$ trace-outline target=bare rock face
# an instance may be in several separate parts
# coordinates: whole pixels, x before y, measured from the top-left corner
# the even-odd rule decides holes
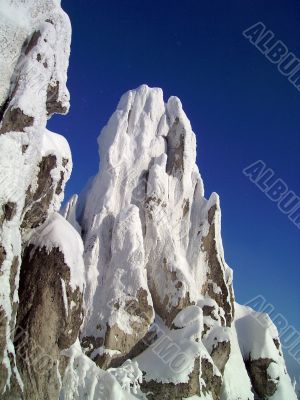
[[[251,359],[246,362],[247,369],[254,389],[258,396],[263,399],[272,397],[276,391],[279,382],[274,381],[268,374],[268,369],[270,364],[274,362],[272,359],[261,358],[256,360],[251,360]]]
[[[38,165],[38,173],[36,178],[36,182],[31,183],[26,192],[25,205],[23,211],[24,215],[21,228],[25,230],[35,228],[42,224],[47,218],[54,196],[62,194],[62,188],[65,182],[65,176],[68,176],[68,163],[70,162],[68,158],[61,158],[57,164],[57,155],[49,154],[50,155],[43,156]],[[52,177],[53,172],[59,175],[60,179],[55,181]],[[31,189],[34,183],[35,189]]]
[[[213,348],[211,353],[211,357],[215,365],[222,374],[224,373],[224,370],[227,363],[229,359],[231,351],[230,341],[221,341],[216,344]]]
[[[223,257],[220,257],[218,249],[218,238],[220,237],[220,233],[215,231],[218,229],[219,223],[218,219],[220,214],[220,209],[217,201],[208,211],[207,218],[209,225],[208,234],[202,237],[202,247],[205,253],[209,268],[206,281],[202,288],[202,292],[204,296],[207,296],[216,301],[219,307],[224,310],[224,315],[222,319],[222,325],[230,326],[234,316],[234,298],[231,284],[228,284],[228,279],[225,272],[226,268],[224,264]],[[214,289],[214,285],[217,285],[220,289],[217,293]]]
[[[40,247],[30,243],[25,249],[22,261],[19,292],[20,301],[17,320],[17,330],[15,338],[15,347],[17,351],[17,362],[24,386],[24,397],[30,399],[55,399],[59,397],[60,387],[60,373],[63,377],[64,371],[61,367],[60,356],[61,351],[68,348],[76,341],[82,320],[82,285],[77,286],[72,275],[82,273],[83,265],[77,265],[78,271],[72,270],[73,266],[68,265],[69,260],[65,255],[66,250],[60,243],[60,237],[55,238],[57,247],[49,248],[49,244],[52,240],[48,233],[64,227],[64,234],[68,234],[68,241],[74,240],[70,234],[80,243],[77,233],[58,215],[54,214],[37,233],[40,241],[42,236],[46,246]],[[32,243],[36,242],[33,236]]]

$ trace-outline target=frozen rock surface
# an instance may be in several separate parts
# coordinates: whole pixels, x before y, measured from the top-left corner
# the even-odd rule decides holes
[[[58,399],[61,387],[61,378],[64,374],[65,364],[61,356],[61,351],[69,348],[76,341],[83,317],[82,304],[83,298],[82,294],[83,286],[82,282],[83,268],[82,251],[76,249],[76,245],[83,245],[77,233],[67,221],[60,214],[53,213],[42,227],[37,229],[24,251],[21,268],[19,292],[19,302],[17,321],[17,327],[14,341],[17,352],[17,364],[22,373],[23,386],[23,393],[26,399],[38,400],[43,399]],[[31,361],[29,365],[24,353],[24,348],[30,357]],[[63,243],[67,241],[68,249]]]
[[[165,103],[162,90],[144,85],[125,94],[99,137],[100,169],[79,198],[73,197],[66,207],[65,217],[83,234],[86,286],[84,297],[86,312],[81,331],[81,343],[88,356],[103,368],[121,365],[126,359],[135,359],[143,373],[141,388],[149,399],[209,398],[215,400],[254,400],[254,394],[262,399],[297,399],[286,371],[276,330],[271,322],[260,324],[260,315],[235,303],[232,281],[232,271],[225,262],[221,234],[221,214],[219,196],[214,193],[206,200],[203,183],[196,164],[196,138],[179,99],[173,96]]]
[[[136,362],[126,361],[122,367],[114,370],[103,371],[82,352],[78,339],[79,330],[83,320],[83,293],[85,286],[85,276],[81,228],[76,222],[76,196],[67,208],[64,215],[58,214],[64,195],[64,188],[72,169],[71,153],[67,141],[61,136],[46,129],[47,120],[55,113],[65,114],[69,108],[69,94],[66,85],[70,49],[71,29],[68,17],[61,8],[59,0],[1,0],[0,5],[0,245],[0,399],[7,400],[101,399],[125,399],[144,398],[139,386],[143,376]],[[126,300],[136,302],[136,295],[145,303],[140,312],[146,311],[148,316],[137,321],[138,326],[146,332],[153,319],[151,297],[147,293],[146,275],[137,265],[132,278],[137,280]],[[141,232],[131,236],[130,247],[131,253],[127,261],[129,266],[134,266],[134,258],[143,260],[144,254],[139,252],[138,245],[142,237]],[[124,270],[112,261],[112,267],[119,273],[111,277],[112,281],[122,285]],[[129,209],[120,222],[120,232],[124,221],[136,220],[136,210]],[[123,256],[127,244],[115,242],[115,246]],[[115,340],[112,332],[108,340]]]
[[[57,0],[1,0],[0,5],[0,327],[0,397],[4,400],[100,400],[164,399],[247,400],[254,399],[295,400],[296,396],[286,370],[277,331],[268,317],[235,303],[232,281],[232,271],[225,262],[221,236],[221,214],[219,196],[214,193],[206,200],[202,180],[196,164],[196,139],[178,98],[172,97],[165,103],[162,90],[144,85],[125,94],[99,138],[101,168],[79,197],[75,195],[61,212],[65,183],[70,177],[72,162],[69,146],[63,137],[46,129],[47,120],[55,113],[65,114],[69,108],[69,95],[66,85],[71,35],[70,21]]]
[[[67,141],[61,136],[46,129],[47,121],[53,113],[67,113],[69,106],[69,95],[66,85],[70,48],[71,29],[68,17],[61,8],[59,1],[51,0],[40,1],[32,0],[2,0],[0,6],[0,234],[0,399],[53,399],[59,396],[61,385],[60,373],[65,369],[60,360],[60,351],[71,346],[77,338],[82,319],[82,311],[84,276],[82,240],[72,226],[61,216],[57,214],[64,196],[64,188],[72,169],[71,153]]]
[[[87,195],[84,209],[80,218],[85,244],[85,260],[87,271],[87,285],[85,297],[87,312],[82,333],[85,345],[93,348],[93,353],[103,345],[113,325],[110,320],[114,315],[114,324],[125,333],[128,341],[132,330],[144,334],[133,322],[138,316],[130,306],[129,321],[124,323],[123,316],[129,311],[126,307],[128,293],[134,283],[136,292],[140,289],[145,293],[145,298],[169,327],[179,311],[208,297],[214,303],[212,308],[221,326],[230,326],[233,319],[233,296],[231,282],[231,271],[224,261],[220,232],[220,212],[218,196],[214,194],[207,201],[203,196],[203,184],[195,162],[196,152],[195,136],[178,98],[172,97],[165,105],[162,91],[144,86],[123,96],[115,112],[99,137],[101,168]],[[111,284],[111,275],[117,275],[110,263],[126,270],[122,285]],[[119,298],[118,313],[110,307],[112,286]],[[109,317],[99,308],[98,304],[108,309]],[[116,344],[107,350],[123,351]],[[136,250],[133,255],[131,242]],[[129,222],[127,216],[134,213]],[[122,228],[119,223],[125,218]],[[133,282],[131,274],[137,277]],[[132,237],[139,239],[133,243]],[[120,245],[125,242],[121,252]],[[125,261],[130,258],[131,264]]]

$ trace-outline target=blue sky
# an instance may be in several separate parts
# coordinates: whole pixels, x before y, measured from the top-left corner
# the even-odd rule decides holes
[[[300,59],[300,3],[292,0],[287,2],[250,0],[209,1],[190,0],[178,2],[162,0],[158,1],[119,0],[109,1],[63,0],[62,5],[71,18],[73,29],[73,37],[68,84],[71,94],[71,110],[67,117],[56,116],[49,123],[49,128],[67,137],[73,153],[74,168],[72,177],[67,187],[66,197],[81,190],[90,176],[96,173],[99,161],[96,138],[115,108],[121,94],[144,83],[163,88],[166,100],[171,94],[179,97],[197,135],[198,147],[198,164],[205,183],[207,198],[213,190],[220,194],[222,210],[222,229],[226,260],[234,271],[234,284],[237,301],[244,303],[261,294],[300,331],[299,302],[300,273],[299,269],[300,251],[299,241],[300,232],[257,187],[244,176],[242,169],[260,158],[300,197],[299,171],[300,133],[300,93],[241,33],[256,22],[261,21]]]

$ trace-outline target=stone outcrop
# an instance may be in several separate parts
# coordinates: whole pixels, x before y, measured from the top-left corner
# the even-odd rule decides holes
[[[276,391],[278,384],[278,380],[277,382],[272,379],[268,373],[268,369],[270,364],[274,362],[272,359],[264,358],[259,358],[261,359],[253,360],[249,359],[246,363],[246,365],[254,390],[258,397],[263,399],[272,397]]]
[[[285,365],[276,328],[268,318],[235,303],[231,270],[225,261],[221,235],[221,211],[219,197],[214,193],[206,200],[202,180],[196,164],[196,138],[179,99],[173,96],[165,103],[162,90],[144,85],[125,94],[99,138],[101,167],[82,195],[72,197],[62,214],[58,214],[72,167],[70,148],[64,138],[46,129],[47,120],[55,113],[65,114],[69,108],[69,95],[66,85],[71,33],[69,20],[56,0],[3,0],[9,12],[17,11],[28,22],[21,26],[13,18],[6,20],[0,9],[0,322],[0,398],[6,400],[44,400],[95,398],[117,400],[121,398],[180,399],[192,396],[215,400],[253,400],[255,396],[271,400],[281,393],[290,400],[296,399]]]
[[[102,368],[120,365],[124,360],[134,358],[145,375],[141,388],[148,398],[163,399],[179,399],[193,395],[206,396],[214,400],[253,399],[253,391],[271,399],[273,394],[284,387],[293,394],[291,384],[285,380],[282,355],[276,350],[279,382],[276,386],[272,375],[269,380],[267,364],[264,371],[256,356],[254,363],[244,353],[240,338],[244,336],[240,329],[241,320],[237,314],[232,283],[232,272],[225,261],[221,235],[221,213],[219,197],[214,192],[208,200],[204,197],[203,183],[196,164],[196,146],[195,135],[178,99],[172,96],[165,104],[161,90],[144,86],[125,94],[99,138],[101,169],[80,198],[74,197],[66,207],[65,216],[82,235],[85,247],[84,257],[87,276],[85,295],[86,313],[81,332],[81,342],[90,358]],[[185,369],[179,373],[173,367],[177,356],[184,358],[187,353],[190,357]],[[247,340],[256,344],[255,321],[251,321],[252,337]],[[271,338],[273,326],[267,329],[267,337]],[[265,384],[266,392],[260,391]]]
[[[201,395],[199,378],[200,374],[200,360],[196,359],[194,367],[192,372],[190,375],[187,383],[180,383],[176,384],[172,383],[161,383],[154,380],[147,382],[143,382],[142,387],[143,392],[146,394],[148,399],[153,400],[159,399],[172,400],[177,400],[188,397]]]
[[[106,269],[102,278],[104,283],[101,289],[99,302],[103,305],[99,308],[96,304],[97,316],[96,324],[97,337],[90,335],[88,330],[82,340],[84,347],[88,348],[88,353],[101,367],[116,366],[125,361],[126,356],[134,356],[136,345],[141,341],[148,331],[153,320],[154,314],[151,297],[147,285],[147,277],[146,277],[142,231],[139,219],[139,210],[135,205],[121,212],[114,223],[111,233],[110,258]],[[87,306],[87,316],[89,316],[89,310]],[[100,237],[95,240],[99,243]]]
[[[71,153],[68,144],[64,138],[46,129],[47,120],[54,113],[66,113],[69,108],[69,95],[66,84],[71,34],[69,19],[55,0],[40,1],[26,0],[21,2],[5,0],[3,5],[6,12],[16,13],[24,19],[21,26],[18,18],[6,18],[0,6],[0,50],[1,54],[0,67],[0,213],[0,397],[4,399],[57,399],[61,386],[58,365],[61,350],[71,346],[76,340],[82,319],[82,285],[73,286],[70,275],[76,268],[66,256],[65,247],[59,248],[62,240],[57,226],[63,224],[70,232],[70,239],[79,242],[73,250],[77,256],[77,269],[83,273],[82,242],[78,235],[66,221],[55,213],[60,207],[64,194],[64,186],[70,175],[72,167]],[[53,248],[34,245],[37,230],[48,244],[53,239]],[[63,372],[62,361],[59,366]],[[53,238],[54,231],[58,237]],[[64,306],[66,299],[68,307]]]
[[[41,247],[30,244],[25,248],[22,261],[20,278],[18,315],[17,320],[17,329],[14,341],[17,354],[17,364],[22,377],[24,387],[23,391],[25,398],[35,400],[44,399],[51,400],[59,397],[60,387],[60,379],[58,370],[63,377],[64,369],[60,354],[62,350],[68,349],[77,339],[80,326],[82,322],[82,287],[72,285],[72,271],[68,265],[63,252],[59,243],[60,238],[57,237],[57,247],[53,247],[49,252],[46,246]],[[67,232],[70,229],[60,215],[53,215],[43,228],[38,231],[39,236],[50,228],[54,230],[58,218]],[[46,232],[45,243],[51,239]],[[72,236],[67,239],[72,241]]]

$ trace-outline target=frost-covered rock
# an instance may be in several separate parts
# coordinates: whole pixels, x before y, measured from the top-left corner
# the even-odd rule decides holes
[[[35,106],[43,108],[43,103],[35,94],[43,95],[48,94],[48,106],[50,115],[55,109],[67,111],[69,104],[69,94],[66,87],[67,72],[70,50],[70,22],[66,14],[62,11],[59,0],[2,0],[0,7],[0,50],[1,54],[0,67],[0,105],[3,114],[14,89],[21,91],[26,88],[26,96],[31,96],[32,103],[22,105],[35,112],[26,116],[37,118]],[[32,56],[36,59],[37,63],[27,62],[32,58],[29,54],[33,48]],[[48,41],[41,43],[42,36]],[[53,29],[49,28],[47,23],[51,24]],[[15,85],[17,77],[19,85]],[[26,111],[21,108],[19,113]],[[11,81],[15,82],[13,87]]]
[[[204,188],[196,163],[196,139],[178,98],[172,96],[165,104],[162,91],[143,86],[124,95],[99,139],[101,167],[79,198],[75,194],[62,213],[58,214],[72,166],[70,150],[65,138],[46,130],[46,123],[53,113],[66,113],[69,108],[69,95],[66,84],[71,32],[69,20],[61,8],[59,0],[3,0],[0,5],[0,338],[0,397],[5,400],[70,399],[151,399],[254,400],[254,395],[271,400],[295,400],[296,396],[286,371],[277,331],[268,318],[234,303],[231,270],[225,262],[221,236],[221,214],[219,198],[214,192],[208,200],[204,197]],[[80,343],[77,336],[81,325]]]
[[[81,332],[81,344],[91,359],[104,368],[134,357],[143,373],[142,389],[148,398],[163,399],[201,398],[217,400],[254,400],[254,389],[264,398],[279,399],[285,392],[292,400],[294,395],[290,380],[284,369],[284,361],[280,353],[265,352],[266,342],[259,346],[261,330],[256,330],[256,320],[241,318],[240,307],[235,305],[232,283],[232,271],[225,262],[221,234],[221,212],[218,194],[213,193],[208,200],[204,196],[204,188],[196,163],[196,139],[178,98],[172,97],[165,103],[161,89],[152,89],[144,85],[125,94],[99,137],[100,158],[101,162],[99,173],[91,180],[79,199],[73,198],[66,208],[65,217],[82,233],[85,247],[84,255],[86,272],[85,306],[86,313]],[[251,334],[246,340],[251,356],[243,351],[243,335],[240,329],[248,323]],[[268,327],[264,332],[266,337],[273,337]],[[272,342],[275,347],[278,339]]]
[[[2,0],[0,6],[0,181],[0,366],[0,398],[17,398],[17,393],[21,393],[25,386],[19,371],[18,358],[14,344],[15,339],[17,312],[22,313],[19,303],[20,270],[22,262],[23,254],[32,235],[47,219],[49,215],[58,210],[63,199],[65,183],[70,176],[72,165],[70,150],[68,144],[64,138],[46,129],[47,120],[54,112],[65,113],[69,107],[69,94],[66,88],[67,69],[70,49],[71,32],[69,19],[60,7],[60,2],[55,0],[38,1],[32,0]],[[41,255],[40,261],[35,258],[36,271],[40,271],[44,265],[37,266],[40,262],[46,265],[51,262]],[[22,299],[22,307],[31,307],[24,300],[31,295],[23,285]],[[23,349],[26,353],[29,364],[34,352],[28,343],[27,348]],[[42,338],[42,328],[35,330],[35,336]],[[43,278],[36,272],[34,279],[38,282]],[[28,319],[26,326],[28,330],[32,328]],[[21,285],[26,276],[21,272]],[[27,310],[31,316],[35,310]],[[76,249],[77,254],[81,257],[80,250]],[[52,265],[56,263],[52,255]],[[50,283],[45,280],[45,287]],[[31,395],[25,398],[35,398]],[[46,316],[48,311],[43,310]]]
[[[76,212],[77,205],[78,199],[78,195],[74,195],[68,202],[64,208],[61,212],[61,213],[66,220],[70,222],[70,223],[77,231],[81,236],[81,228],[77,221]]]
[[[131,400],[144,398],[138,386],[142,380],[142,374],[138,367],[136,362],[126,361],[122,367],[105,371],[101,369],[88,357],[82,351],[79,341],[78,341],[67,350],[63,352],[63,355],[70,359],[62,383],[62,388],[59,400],[83,400],[81,399],[94,400],[104,399],[111,400]]]
[[[61,377],[64,373],[65,365],[60,355],[61,351],[67,349],[76,341],[83,316],[82,308],[84,280],[84,269],[82,256],[83,250],[81,238],[72,226],[59,214],[53,213],[41,227],[36,230],[24,251],[21,268],[19,294],[20,303],[18,308],[17,327],[14,340],[17,353],[17,365],[23,381],[23,394],[26,399],[58,399],[61,387]],[[26,355],[31,358],[29,363]]]
[[[115,112],[99,138],[101,165],[100,173],[95,177],[86,197],[85,206],[80,218],[85,240],[85,258],[87,270],[87,289],[85,297],[87,310],[82,336],[94,339],[93,355],[97,347],[102,348],[103,343],[98,340],[104,334],[96,329],[103,324],[102,319],[111,328],[111,315],[115,312],[109,309],[109,315],[100,317],[99,304],[110,304],[111,284],[107,277],[111,258],[117,260],[119,255],[110,245],[114,243],[115,226],[124,209],[134,205],[138,211],[133,231],[138,232],[141,228],[140,250],[144,255],[138,268],[148,276],[142,287],[150,292],[155,310],[169,327],[179,311],[190,305],[195,304],[207,295],[214,300],[215,310],[222,325],[230,325],[233,317],[233,298],[231,284],[231,271],[224,262],[220,233],[220,215],[218,199],[215,195],[208,201],[203,197],[203,184],[195,162],[196,154],[195,135],[178,99],[173,96],[165,105],[162,90],[142,86],[138,90],[129,92],[123,96]],[[129,344],[129,334],[121,345],[128,350],[128,345],[133,349],[134,343]],[[137,266],[136,262],[126,267],[128,277]],[[119,315],[126,307],[121,301]],[[118,264],[123,263],[124,255],[118,259]],[[131,281],[127,280],[125,286],[125,290]],[[122,290],[118,289],[118,295],[122,296]],[[121,329],[125,332],[126,324]]]
[[[201,341],[202,325],[202,313],[200,308],[196,306],[191,306],[179,312],[174,322],[174,329],[169,329],[158,316],[155,324],[156,332],[156,339],[143,353],[136,357],[139,367],[144,373],[144,379],[142,385],[142,389],[149,399],[181,399],[184,397],[209,393],[213,399],[218,399],[221,390],[222,378],[220,371],[215,367],[214,363],[207,350]]]
[[[277,329],[267,314],[263,313],[257,313],[248,307],[236,305],[236,317],[235,324],[238,336],[240,350],[244,359],[253,388],[259,398],[265,398],[274,400],[289,399],[298,399],[291,384],[291,381],[286,369]]]
[[[84,347],[88,348],[88,354],[101,366],[116,365],[125,359],[134,356],[134,348],[142,338],[146,335],[153,320],[154,315],[151,297],[147,285],[142,230],[139,217],[139,209],[133,205],[127,209],[123,209],[114,222],[114,226],[111,232],[111,258],[102,276],[103,285],[96,287],[99,295],[93,300],[99,302],[91,304],[86,301],[86,319],[93,318],[86,327],[83,339]],[[99,236],[94,239],[98,242],[95,248],[99,248]],[[93,336],[95,324],[98,334]]]

